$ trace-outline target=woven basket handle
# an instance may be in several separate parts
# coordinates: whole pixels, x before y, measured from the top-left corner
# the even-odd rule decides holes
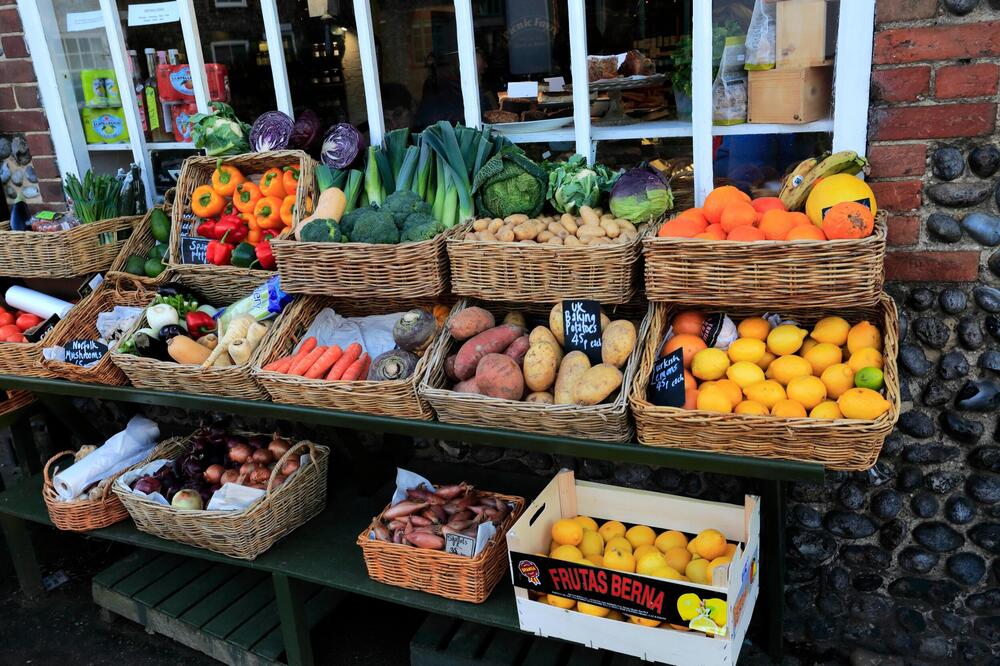
[[[176,188],[170,187],[164,194],[164,200],[163,205],[165,209],[170,207],[173,205],[176,193]]]
[[[52,456],[46,463],[43,469],[43,479],[44,485],[53,485],[49,472],[51,465],[57,460],[67,455],[71,455],[75,456],[76,451],[70,450],[66,450]]]
[[[312,442],[306,441],[301,441],[292,446],[281,458],[274,466],[268,481],[266,492],[267,497],[271,494],[275,479],[284,465],[290,458],[294,454],[302,448],[307,448],[310,456],[310,464],[314,465],[318,464],[315,450]]]

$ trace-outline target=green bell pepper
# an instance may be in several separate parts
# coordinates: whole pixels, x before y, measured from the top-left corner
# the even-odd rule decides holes
[[[254,245],[247,242],[242,242],[232,251],[231,265],[244,268],[251,268],[257,261]]]

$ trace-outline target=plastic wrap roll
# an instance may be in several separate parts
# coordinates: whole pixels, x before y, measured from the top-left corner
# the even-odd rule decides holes
[[[12,286],[6,291],[5,300],[9,307],[36,315],[46,320],[54,314],[58,314],[63,319],[73,306],[73,304],[34,290],[19,286]]]

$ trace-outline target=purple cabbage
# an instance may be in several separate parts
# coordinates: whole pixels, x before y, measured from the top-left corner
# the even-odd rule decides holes
[[[290,147],[300,149],[309,152],[319,141],[321,137],[321,122],[319,117],[315,112],[310,109],[305,109],[294,123],[290,143]]]
[[[253,124],[249,136],[251,150],[258,152],[287,149],[293,132],[294,122],[292,118],[280,111],[270,111],[259,116]]]
[[[363,137],[355,127],[348,123],[340,123],[329,128],[324,136],[320,159],[322,163],[336,169],[346,169],[355,161],[360,153],[365,149],[366,145]]]
[[[611,191],[609,199],[610,209],[614,217],[623,218],[637,224],[654,220],[663,215],[665,211],[673,206],[673,197],[671,189],[658,173],[648,168],[639,168],[629,170],[619,177]]]

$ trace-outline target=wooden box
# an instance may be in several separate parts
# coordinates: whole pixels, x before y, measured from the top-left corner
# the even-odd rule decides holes
[[[520,627],[524,631],[639,657],[646,660],[689,666],[736,663],[759,591],[759,497],[747,496],[743,506],[689,499],[681,497],[586,482],[577,482],[572,472],[564,469],[551,481],[506,534]],[[719,530],[731,542],[737,541],[730,565],[715,566],[712,585],[659,578],[548,558],[552,527],[558,519],[589,515],[599,523],[615,519],[627,525],[646,524],[658,532],[677,529],[690,537],[709,527]],[[666,617],[657,627],[564,609],[545,603],[543,593],[548,593],[653,620]],[[725,603],[725,617],[712,613],[722,624],[711,629],[689,627],[678,611],[678,598],[689,594],[682,606],[709,600]],[[696,619],[703,624],[705,616],[698,615]]]
[[[828,63],[832,55],[836,41],[836,13],[839,8],[839,2],[829,2],[825,0],[780,0],[776,8],[776,65],[778,69],[789,67],[797,68]]]
[[[748,123],[766,123],[797,124],[810,122],[828,117],[831,109],[833,70],[832,65],[810,67],[749,71]]]

